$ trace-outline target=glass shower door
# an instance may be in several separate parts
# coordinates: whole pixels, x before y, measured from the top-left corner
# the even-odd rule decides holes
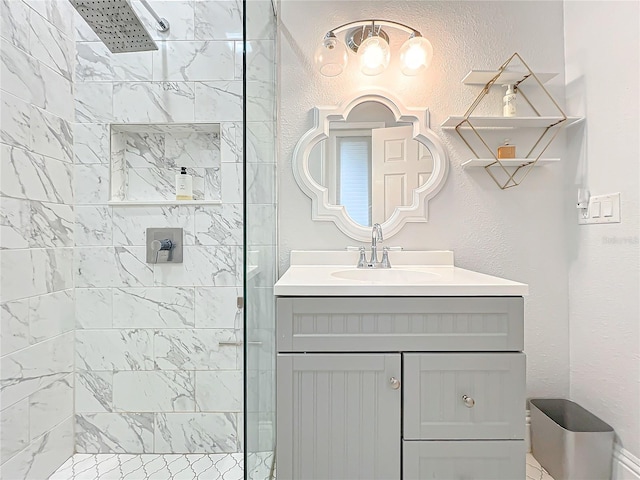
[[[276,279],[277,254],[276,249],[276,125],[275,54],[276,12],[271,0],[244,0],[244,7],[244,196],[245,214],[244,219],[245,311],[245,358],[245,479],[264,480],[273,478],[275,463],[275,301],[272,290]]]

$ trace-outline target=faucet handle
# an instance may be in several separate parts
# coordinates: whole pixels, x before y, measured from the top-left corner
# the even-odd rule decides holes
[[[347,246],[346,249],[348,251],[359,251],[360,255],[359,254],[359,259],[357,264],[357,268],[365,268],[367,261],[366,263],[366,258],[365,247],[363,246],[355,247],[357,246]]]
[[[403,250],[403,247],[397,246],[389,247],[384,245],[383,249],[383,253],[381,263],[381,268],[391,268],[391,264],[388,257],[388,252],[391,251],[399,251]]]

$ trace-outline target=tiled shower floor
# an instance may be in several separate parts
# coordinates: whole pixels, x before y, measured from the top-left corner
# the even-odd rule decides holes
[[[243,480],[243,453],[235,454],[166,454],[162,455],[156,454],[76,454],[68,460],[51,476],[49,480],[189,480]]]
[[[67,461],[48,480],[197,480],[243,480],[242,455],[241,454],[179,455],[161,455],[151,454],[137,455],[115,454],[76,454]],[[544,470],[531,454],[527,454],[526,480],[554,480],[551,476]],[[251,478],[268,478],[271,465],[271,453],[261,458],[262,462],[255,468],[263,470]]]

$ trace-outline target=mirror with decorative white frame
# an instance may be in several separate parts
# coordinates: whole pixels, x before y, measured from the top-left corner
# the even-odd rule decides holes
[[[335,107],[315,107],[315,126],[300,139],[294,151],[293,168],[296,180],[303,191],[312,199],[313,220],[334,221],[338,227],[351,238],[364,241],[370,238],[372,224],[381,223],[386,237],[396,234],[406,222],[428,221],[428,202],[440,189],[446,177],[448,162],[443,145],[429,126],[427,109],[406,108],[388,92],[370,91]]]

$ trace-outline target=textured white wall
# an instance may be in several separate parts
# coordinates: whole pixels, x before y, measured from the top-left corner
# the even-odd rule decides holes
[[[566,2],[564,7],[567,95],[572,111],[587,116],[587,136],[577,131],[575,136],[569,137],[571,157],[567,163],[567,193],[574,200],[579,180],[594,194],[621,192],[622,224],[578,226],[572,221],[568,238],[570,302],[570,387],[571,397],[612,425],[619,435],[623,448],[640,457],[640,379],[639,238],[639,136],[639,32],[640,4],[636,2]],[[582,138],[586,138],[586,148],[581,148]],[[575,219],[575,209],[567,214]]]
[[[291,171],[291,155],[297,139],[312,126],[311,109],[315,104],[338,104],[360,87],[372,86],[392,89],[407,105],[430,107],[432,129],[440,133],[450,156],[451,169],[444,188],[430,204],[430,222],[408,225],[386,244],[403,246],[408,249],[452,249],[459,266],[529,283],[531,293],[526,302],[525,350],[528,355],[528,396],[567,396],[569,382],[568,343],[567,257],[564,235],[562,166],[537,168],[522,186],[501,192],[484,171],[463,171],[460,164],[471,155],[455,134],[441,132],[439,125],[449,115],[463,113],[478,93],[477,88],[461,85],[460,80],[471,69],[496,68],[516,50],[534,69],[561,73],[550,85],[551,92],[563,103],[564,86],[563,9],[561,2],[518,2],[304,1],[286,0],[281,3],[279,38],[280,47],[279,184],[280,272],[285,272],[290,249],[341,249],[355,242],[341,233],[332,223],[311,221],[311,201],[298,188]],[[331,78],[320,77],[312,65],[314,48],[327,30],[348,21],[373,17],[407,23],[420,30],[433,44],[435,54],[430,69],[418,77],[405,77],[397,69],[389,68],[382,76],[366,78],[352,64],[342,76]],[[550,152],[561,156],[565,148],[562,137]]]

